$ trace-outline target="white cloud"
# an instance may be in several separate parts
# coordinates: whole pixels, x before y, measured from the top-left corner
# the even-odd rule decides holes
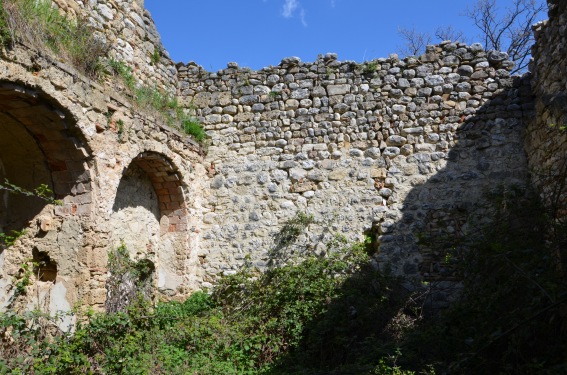
[[[285,0],[282,13],[283,17],[288,18],[294,17],[293,16],[293,14],[298,7],[300,3],[296,0]]]
[[[307,27],[306,17],[306,13],[304,8],[300,4],[299,0],[285,0],[282,11],[282,16],[285,18],[293,18],[298,10],[298,16],[303,26]]]
[[[306,13],[304,9],[301,9],[300,14],[300,19],[302,23],[303,26],[306,27],[307,27],[306,16],[305,18],[306,14]]]

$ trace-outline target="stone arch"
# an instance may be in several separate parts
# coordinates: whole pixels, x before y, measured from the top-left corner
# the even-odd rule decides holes
[[[131,165],[137,166],[147,174],[153,185],[159,203],[160,217],[160,229],[162,235],[168,232],[185,232],[187,229],[187,211],[182,186],[182,180],[178,170],[174,165],[172,161],[162,154],[149,151],[140,153],[137,157],[133,159]]]
[[[89,152],[82,135],[75,125],[72,115],[51,97],[39,90],[30,88],[16,83],[0,81],[0,183],[7,179],[12,183],[28,190],[33,190],[41,184],[49,186],[53,191],[56,198],[64,201],[64,205],[56,209],[57,215],[88,215],[91,211],[91,180],[88,162]],[[42,210],[46,203],[34,197],[26,197],[0,192],[0,230],[23,229]]]
[[[147,259],[155,264],[155,284],[160,292],[173,295],[184,283],[185,267],[189,252],[188,233],[188,211],[185,198],[182,178],[179,169],[169,157],[162,153],[154,151],[144,151],[137,154],[125,168],[118,187],[113,207],[109,230],[111,231],[111,246],[117,247],[122,243],[127,247],[130,257],[136,260]]]

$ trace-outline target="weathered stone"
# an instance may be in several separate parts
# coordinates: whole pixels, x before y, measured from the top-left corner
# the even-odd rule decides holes
[[[342,84],[344,85],[331,85],[327,86],[327,92],[329,96],[342,95],[346,94],[350,92],[350,85],[346,84]]]
[[[328,179],[331,180],[340,181],[345,179],[348,175],[348,170],[345,168],[339,168],[332,171],[328,174]]]
[[[530,85],[509,77],[510,64],[502,54],[484,52],[481,46],[447,42],[429,47],[421,59],[392,57],[377,59],[369,72],[350,63],[337,61],[336,56],[323,56],[314,63],[303,63],[297,58],[283,59],[281,65],[253,71],[229,62],[227,68],[211,74],[194,63],[174,65],[163,49],[149,17],[130,2],[103,0],[73,3],[75,11],[90,16],[106,39],[113,42],[110,55],[134,68],[135,82],[159,88],[176,98],[184,111],[202,123],[208,136],[208,155],[182,133],[165,125],[176,112],[156,119],[128,102],[118,83],[102,88],[60,64],[16,47],[18,58],[5,58],[0,73],[0,102],[6,119],[0,140],[0,182],[5,177],[4,169],[21,171],[18,177],[35,175],[53,183],[54,192],[64,198],[64,205],[40,213],[52,220],[50,225],[34,219],[29,234],[15,251],[4,251],[1,280],[12,280],[22,257],[31,255],[32,245],[53,255],[69,283],[53,289],[57,306],[72,306],[79,297],[100,305],[105,301],[108,252],[124,238],[129,248],[155,260],[158,291],[169,298],[212,285],[219,275],[233,273],[248,253],[252,263],[266,267],[265,250],[271,246],[270,237],[299,211],[312,213],[319,223],[336,211],[341,215],[337,229],[353,239],[374,225],[380,233],[379,265],[390,264],[395,274],[415,274],[420,270],[430,271],[426,254],[421,254],[408,227],[434,229],[447,216],[461,213],[451,207],[483,206],[482,189],[491,189],[495,183],[527,182],[526,156],[533,167],[554,161],[547,149],[564,149],[558,138],[544,133],[550,123],[564,123],[565,59],[563,49],[551,47],[565,44],[563,34],[548,27],[543,35],[551,41],[536,44]],[[40,151],[24,155],[6,139],[12,137]],[[314,224],[304,242],[315,247],[323,231]],[[527,123],[532,123],[525,145],[521,136]],[[32,172],[21,159],[40,168]],[[0,293],[0,307],[9,299]],[[24,142],[26,132],[34,142]]]
[[[407,139],[401,136],[397,135],[390,135],[386,140],[387,145],[390,146],[394,146],[399,147],[403,145],[407,142]]]
[[[302,193],[315,190],[317,187],[315,183],[311,181],[301,181],[294,183],[290,188],[290,192],[298,193]]]

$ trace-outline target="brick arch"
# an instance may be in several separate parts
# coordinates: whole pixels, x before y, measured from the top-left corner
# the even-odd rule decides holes
[[[1,179],[7,178],[10,182],[27,189],[34,189],[40,184],[46,184],[52,189],[56,197],[64,201],[64,205],[55,209],[58,215],[86,215],[91,213],[91,179],[89,165],[90,151],[71,114],[53,98],[40,90],[16,83],[0,81],[0,160],[3,169]],[[10,204],[5,202],[1,209],[4,219],[0,218],[7,229],[20,229],[45,207],[45,202],[27,197],[9,196]]]
[[[160,211],[160,223],[162,235],[168,232],[185,232],[187,229],[187,210],[182,185],[182,179],[178,169],[169,158],[162,154],[151,151],[147,151],[141,153],[132,160],[131,164],[135,165],[142,169],[148,176],[152,183],[158,199]]]

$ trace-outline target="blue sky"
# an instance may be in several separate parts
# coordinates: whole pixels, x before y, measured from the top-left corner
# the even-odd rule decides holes
[[[209,71],[215,71],[225,68],[228,62],[236,62],[240,65],[255,69],[278,64],[283,57],[298,56],[303,61],[314,61],[318,55],[330,52],[337,53],[340,60],[354,60],[359,62],[387,56],[400,50],[403,43],[397,29],[403,27],[433,33],[438,26],[451,26],[463,31],[473,40],[478,33],[463,12],[477,0],[262,0],[145,0],[145,5],[152,15],[164,45],[175,62],[185,62],[194,61]],[[498,6],[503,8],[511,4],[513,0],[497,0]]]

